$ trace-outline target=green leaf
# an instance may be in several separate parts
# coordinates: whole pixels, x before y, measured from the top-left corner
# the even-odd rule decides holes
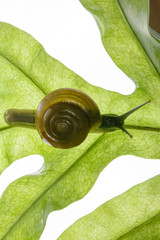
[[[154,91],[155,91],[154,86],[159,85],[160,61],[160,46],[159,41],[154,38],[149,32],[148,27],[148,0],[135,1],[123,0],[118,1],[114,0],[109,1],[107,0],[103,0],[98,2],[95,0],[81,0],[81,2],[94,16],[97,22],[100,29],[103,43],[106,50],[120,69],[122,69],[135,83],[137,87],[137,91],[140,89],[148,92],[147,93],[149,98]]]
[[[160,135],[159,131],[160,123],[160,101],[159,97],[160,85],[160,76],[157,70],[144,50],[139,40],[131,30],[117,2],[109,0],[97,2],[98,1],[82,1],[88,9],[90,8],[96,17],[102,33],[103,43],[107,50],[119,67],[127,73],[136,83],[137,89],[132,95],[124,96],[118,93],[112,92],[90,85],[62,64],[48,55],[40,44],[32,37],[28,34],[6,23],[0,23],[0,103],[1,107],[0,112],[0,169],[1,172],[13,162],[18,159],[33,154],[39,154],[43,156],[45,161],[42,169],[37,173],[33,175],[23,177],[10,184],[3,194],[0,200],[0,239],[25,240],[35,240],[39,238],[44,228],[47,216],[51,211],[63,208],[73,202],[83,197],[91,188],[95,182],[99,174],[107,164],[120,155],[130,154],[147,158],[160,158]],[[36,131],[30,129],[16,128],[12,128],[8,127],[4,120],[3,116],[6,109],[11,108],[36,108],[39,102],[45,95],[54,90],[63,87],[69,87],[79,89],[85,92],[93,98],[99,106],[102,113],[110,113],[121,114],[142,103],[150,99],[152,102],[142,109],[135,113],[127,119],[126,124],[138,126],[147,127],[145,130],[134,129],[130,130],[134,138],[130,140],[124,132],[119,131],[103,134],[90,134],[86,140],[79,146],[75,148],[67,150],[63,150],[55,149],[43,143]]]
[[[160,198],[160,175],[159,175],[145,182],[135,186],[121,195],[112,199],[96,209],[95,211],[80,219],[67,229],[57,240],[90,240],[88,239],[97,240],[114,240],[112,239],[121,240],[134,240],[143,239],[148,240],[159,239],[160,233],[160,226],[159,228],[160,220],[159,206]]]

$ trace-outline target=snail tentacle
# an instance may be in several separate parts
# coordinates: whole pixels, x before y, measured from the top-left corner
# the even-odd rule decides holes
[[[104,132],[108,130],[106,129],[110,129],[110,131],[114,131],[118,129],[120,129],[131,137],[130,138],[134,137],[128,132],[128,131],[125,127],[124,123],[125,119],[131,115],[133,113],[150,102],[152,101],[148,100],[148,101],[138,106],[123,114],[119,116],[114,114],[106,114],[102,115],[102,122],[99,128],[99,131],[104,131]]]

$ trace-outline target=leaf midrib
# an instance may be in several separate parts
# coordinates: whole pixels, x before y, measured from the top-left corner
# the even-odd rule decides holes
[[[123,126],[125,126],[125,128],[139,131],[147,131],[152,132],[150,131],[155,132],[160,132],[160,127],[152,127],[144,125],[145,126],[135,125],[131,125],[127,124]],[[0,128],[0,132],[2,132],[6,130],[10,130],[14,128],[18,128],[16,127],[20,128],[17,126],[12,127],[14,126],[7,126],[5,127]],[[104,130],[104,133],[108,133],[114,131],[115,131],[115,129],[113,129],[109,128],[108,130],[107,128],[105,132]],[[118,129],[117,130],[121,130],[119,129]],[[21,128],[23,128],[22,126]]]
[[[11,126],[8,126],[0,128],[0,132],[4,132],[3,131],[13,128]]]

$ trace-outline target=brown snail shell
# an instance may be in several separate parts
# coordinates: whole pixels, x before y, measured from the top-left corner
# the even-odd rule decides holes
[[[36,112],[35,120],[37,129],[42,139],[47,142],[51,145],[58,148],[69,148],[74,147],[82,143],[89,133],[96,129],[101,123],[101,117],[99,109],[95,102],[87,95],[79,90],[67,88],[63,88],[54,91],[47,95],[40,103]]]

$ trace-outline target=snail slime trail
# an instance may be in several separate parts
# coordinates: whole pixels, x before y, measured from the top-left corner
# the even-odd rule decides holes
[[[9,109],[5,111],[4,118],[7,124],[11,126],[27,127],[36,129],[43,140],[50,145],[54,147],[59,148],[65,149],[75,147],[82,143],[86,138],[89,133],[95,132],[99,132],[103,133],[115,131],[119,129],[126,133],[131,137],[133,136],[126,130],[127,126],[128,125],[124,125],[125,119],[140,108],[151,101],[148,101],[120,116],[113,114],[105,114],[101,115],[99,108],[95,102],[86,94],[79,90],[70,88],[62,88],[54,91],[50,93],[42,99],[38,106],[37,110],[13,109]],[[127,128],[131,129],[137,129],[136,126],[130,126]],[[143,129],[143,126],[140,128]]]

